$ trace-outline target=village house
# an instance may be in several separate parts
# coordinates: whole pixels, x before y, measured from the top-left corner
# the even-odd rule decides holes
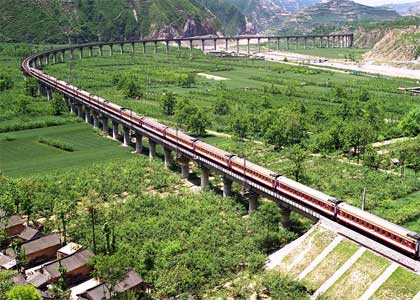
[[[34,265],[50,260],[56,259],[57,251],[62,245],[60,235],[56,233],[52,233],[47,235],[31,240],[22,244],[22,250],[27,258],[29,265]]]
[[[30,279],[29,277],[28,283],[32,284],[37,288],[44,289],[48,284],[52,284],[58,281],[61,275],[60,270],[60,266],[63,268],[66,285],[77,283],[89,278],[89,275],[91,271],[91,267],[88,263],[90,258],[94,256],[93,252],[88,249],[81,249],[70,255],[52,262],[45,265],[39,270]]]
[[[125,278],[116,285],[113,290],[113,294],[118,294],[130,291],[135,292],[142,290],[146,290],[147,286],[142,277],[135,271],[131,270],[126,274]],[[85,292],[78,295],[79,296],[78,300],[107,300],[111,299],[111,293],[109,289],[105,283],[102,283],[92,288],[85,291]]]

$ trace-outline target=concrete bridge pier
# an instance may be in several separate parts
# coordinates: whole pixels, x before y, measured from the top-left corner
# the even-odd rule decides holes
[[[117,140],[118,138],[119,133],[118,132],[118,127],[119,125],[117,121],[112,120],[112,134],[113,134],[112,136],[114,140]]]
[[[146,42],[141,43],[143,44],[143,54],[147,53],[146,52]]]
[[[56,64],[57,62],[57,54],[55,51],[52,56],[53,62],[53,64]]]
[[[136,153],[140,154],[141,152],[142,154],[142,142],[143,136],[138,132],[135,133],[136,143]]]
[[[214,47],[214,51],[217,51],[217,39],[214,39],[213,42]]]
[[[204,53],[205,49],[205,41],[203,38],[201,41],[201,49]]]
[[[78,117],[82,119],[84,118],[84,114],[82,105],[80,104],[77,105]]]
[[[239,54],[240,50],[240,40],[238,37],[236,41],[237,42],[236,45],[237,43],[236,47],[237,45],[236,50],[237,54]]]
[[[89,124],[90,122],[90,108],[89,108],[85,106],[84,108],[85,114],[85,123]]]
[[[290,228],[290,220],[291,210],[288,208],[284,208],[286,207],[279,206],[279,207],[281,211],[281,220],[283,227],[288,228]]]
[[[108,117],[104,116],[102,118],[102,129],[104,133],[105,131],[106,135],[108,135],[109,131],[109,122]]]
[[[130,143],[130,129],[127,127],[123,126],[123,146],[128,147]]]
[[[99,128],[99,117],[97,113],[98,112],[93,111],[92,118],[93,116],[93,124],[95,129]]]
[[[89,57],[92,57],[93,55],[93,47],[89,47],[88,49],[88,53]]]
[[[45,65],[48,65],[49,63],[49,55],[48,53],[45,57]]]
[[[131,43],[131,52],[133,56],[135,53],[135,43]]]
[[[169,41],[165,41],[166,45],[166,52],[169,52]]]
[[[299,43],[299,39],[297,36],[295,39],[295,49],[298,49]]]
[[[204,191],[208,188],[209,182],[210,170],[206,167],[202,165],[200,168],[201,172],[201,190]]]
[[[307,49],[307,39],[308,38],[304,37],[304,49]]]
[[[120,54],[123,55],[124,53],[124,44],[121,43],[120,46]]]
[[[286,49],[289,50],[289,40],[290,40],[288,36],[286,39]]]
[[[257,210],[259,204],[258,197],[259,199],[259,195],[257,193],[250,191],[246,193],[245,196],[248,200],[249,205],[248,210],[249,215],[250,215]]]
[[[179,161],[181,165],[181,177],[184,179],[188,179],[189,175],[189,161],[190,161],[188,157],[182,156],[181,156],[179,160]]]
[[[330,38],[328,35],[326,38],[326,48],[330,48]]]
[[[312,37],[312,47],[313,49],[316,48],[316,44],[315,37]]]
[[[155,40],[154,45],[154,53],[156,54],[158,50],[157,43]]]
[[[75,105],[73,101],[69,98],[68,101],[69,99],[70,111],[72,114],[76,114],[77,113]]]
[[[267,40],[267,47],[269,49],[267,49],[269,53],[271,50],[271,41],[269,37]]]
[[[79,48],[79,58],[82,59],[83,57],[83,47]]]
[[[279,51],[280,49],[280,38],[277,38],[276,50]]]
[[[172,156],[171,153],[171,149],[164,147],[164,163],[166,168],[170,168],[173,162]]]
[[[48,102],[49,101],[53,100],[52,99],[52,89],[50,89],[50,88],[46,86],[45,89]]]
[[[113,56],[113,44],[110,44],[109,47],[110,48],[109,53],[110,56]]]
[[[100,45],[99,48],[99,52],[100,56],[103,56],[103,46]]]
[[[64,63],[65,59],[65,50],[62,50],[61,53],[61,62]]]
[[[257,52],[260,53],[261,51],[261,45],[260,44],[261,40],[259,37],[257,40]]]
[[[250,38],[247,38],[247,52],[249,56],[250,53]]]
[[[179,40],[177,41],[178,49],[179,50],[181,50],[181,41]]]
[[[189,40],[190,44],[190,50],[193,50],[193,40]]]
[[[149,138],[149,156],[150,160],[152,160],[156,158],[156,142]]]
[[[70,49],[70,60],[73,61],[74,59],[74,49]]]
[[[222,176],[223,186],[223,197],[230,197],[232,193],[232,187],[233,181],[226,176]]]
[[[228,51],[229,49],[229,43],[228,39],[225,39],[225,51]]]

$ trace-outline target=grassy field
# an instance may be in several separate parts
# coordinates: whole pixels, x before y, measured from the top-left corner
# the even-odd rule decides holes
[[[334,250],[330,252],[320,264],[311,272],[306,276],[305,281],[306,285],[310,287],[311,289],[316,290],[338,270],[357,250],[358,246],[352,242],[347,241],[343,241],[336,246]]]
[[[374,280],[381,275],[390,264],[389,261],[369,251],[367,251],[343,274],[325,294],[329,298],[334,299],[349,300],[358,299],[363,294]]]
[[[98,135],[96,131],[88,124],[71,124],[40,129],[26,130],[4,134],[0,134],[0,171],[6,175],[16,177],[37,175],[71,168],[87,168],[94,164],[132,157],[131,148],[127,148],[121,147],[119,142],[116,142]],[[68,152],[39,142],[40,137],[57,139],[74,146],[74,152]]]
[[[313,56],[318,56],[333,59],[348,59],[361,60],[363,55],[371,49],[349,48],[345,48],[341,49],[337,48],[316,48],[309,51],[304,49],[290,49],[289,52],[312,55]]]
[[[412,272],[400,267],[391,275],[391,276],[378,290],[373,296],[370,300],[387,300],[402,299],[406,299],[410,300],[419,292],[420,282],[420,277]]]

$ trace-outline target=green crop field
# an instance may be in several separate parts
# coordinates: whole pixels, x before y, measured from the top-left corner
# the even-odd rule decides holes
[[[176,102],[187,101],[202,110],[209,121],[207,128],[213,133],[201,138],[232,153],[241,155],[274,171],[293,177],[293,166],[288,158],[286,145],[285,150],[273,149],[266,137],[267,131],[274,130],[266,127],[265,122],[276,119],[278,114],[292,106],[304,111],[297,116],[310,134],[301,142],[311,153],[302,165],[304,170],[302,181],[311,186],[357,206],[361,205],[360,199],[363,189],[367,188],[367,208],[381,216],[415,230],[420,230],[419,223],[412,220],[420,213],[417,197],[410,197],[404,202],[398,200],[420,190],[420,184],[414,175],[408,172],[406,177],[400,178],[391,163],[391,155],[400,156],[398,151],[379,156],[379,168],[393,172],[389,173],[365,166],[363,155],[359,164],[355,157],[336,150],[319,155],[313,145],[317,143],[326,131],[334,135],[347,134],[346,125],[360,122],[361,130],[370,122],[376,122],[372,126],[376,128],[370,142],[404,136],[398,124],[408,112],[417,107],[419,97],[398,93],[398,87],[416,84],[413,80],[382,77],[373,77],[369,75],[337,73],[250,59],[230,58],[220,58],[203,55],[200,51],[178,50],[171,48],[169,54],[160,46],[156,55],[150,46],[144,55],[139,48],[133,56],[127,51],[122,55],[114,48],[114,56],[110,57],[105,47],[103,57],[96,56],[74,61],[71,68],[66,64],[50,65],[44,68],[47,73],[70,82],[100,96],[140,113],[160,120],[169,125],[183,127],[182,122],[177,116],[165,114],[161,104],[166,94],[173,92]],[[195,83],[190,87],[181,86],[179,80],[183,75],[202,73],[223,77],[227,80],[218,81],[195,75]],[[127,97],[127,87],[117,85],[133,79],[136,83],[141,97]],[[246,127],[245,140],[238,139],[236,128]],[[319,49],[333,53],[346,53],[347,49]],[[354,110],[346,121],[341,121],[341,115]],[[228,110],[222,113],[217,112],[218,103]],[[314,55],[317,50],[308,49],[306,53]]]
[[[69,124],[67,125],[57,126],[39,129],[26,130],[5,134],[0,134],[0,170],[3,174],[14,177],[23,176],[31,176],[71,168],[87,168],[93,164],[131,157],[130,151],[133,149],[121,147],[119,142],[113,141],[100,136],[88,125],[84,124]],[[39,138],[54,138],[74,146],[74,152],[65,151],[39,142]]]

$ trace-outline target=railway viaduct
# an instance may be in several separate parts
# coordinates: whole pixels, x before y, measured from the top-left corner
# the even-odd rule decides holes
[[[148,139],[148,154],[151,160],[157,157],[156,146],[162,147],[165,165],[169,167],[175,160],[180,164],[182,177],[187,179],[190,175],[190,163],[195,162],[200,170],[201,190],[207,189],[209,184],[209,177],[211,173],[220,175],[223,183],[223,196],[228,198],[232,193],[232,183],[236,182],[243,186],[243,194],[248,200],[248,212],[251,213],[257,209],[260,196],[276,202],[281,211],[283,225],[287,227],[290,223],[290,212],[294,211],[313,220],[326,219],[321,214],[305,205],[301,204],[292,198],[279,193],[254,180],[250,179],[249,174],[241,174],[221,165],[185,148],[141,125],[133,119],[134,112],[122,107],[112,110],[108,108],[93,95],[67,83],[57,85],[57,79],[40,72],[34,72],[42,69],[45,64],[64,62],[67,58],[75,59],[75,52],[79,54],[79,58],[83,59],[86,49],[90,58],[94,55],[94,50],[98,51],[99,56],[104,56],[104,48],[108,48],[110,56],[114,55],[115,48],[119,46],[120,54],[124,54],[126,46],[131,46],[131,53],[135,54],[135,46],[139,44],[143,46],[143,52],[145,52],[147,44],[153,44],[154,53],[158,51],[158,44],[166,45],[166,51],[169,51],[169,45],[178,45],[178,50],[186,43],[189,50],[198,47],[204,50],[207,43],[211,42],[217,51],[217,40],[224,40],[226,44],[225,50],[229,50],[229,42],[232,40],[236,41],[236,50],[239,54],[241,40],[246,40],[247,52],[250,52],[250,44],[253,39],[257,40],[258,51],[260,51],[261,42],[266,42],[270,52],[270,41],[276,40],[276,48],[280,48],[280,41],[285,39],[287,47],[290,40],[294,39],[296,48],[302,40],[306,48],[308,40],[313,41],[312,46],[316,47],[319,39],[319,47],[352,47],[353,41],[353,34],[341,34],[343,35],[270,37],[258,36],[223,37],[207,37],[172,39],[141,40],[137,41],[103,42],[69,46],[61,48],[49,50],[29,56],[22,63],[22,70],[25,78],[29,76],[36,78],[40,84],[40,91],[51,99],[53,91],[62,94],[70,111],[110,136],[114,139],[121,141],[124,146],[134,145],[137,154],[143,153],[143,140]],[[363,245],[371,244],[369,247],[379,253],[392,253],[385,255],[393,260],[414,270],[420,271],[420,263],[380,244],[376,243],[372,247],[372,240],[337,223],[342,235],[349,237],[345,230],[355,236],[350,238]]]
[[[211,172],[219,174],[223,183],[223,197],[229,197],[232,192],[232,183],[235,181],[243,185],[243,194],[248,200],[248,210],[250,214],[257,209],[260,195],[277,203],[281,210],[284,225],[289,227],[290,215],[292,210],[312,219],[316,220],[320,217],[318,213],[294,201],[276,193],[259,184],[218,165],[178,147],[171,142],[153,134],[117,114],[106,111],[99,106],[95,106],[88,102],[78,95],[79,90],[72,90],[58,89],[48,81],[38,78],[40,82],[40,91],[50,99],[55,91],[63,94],[65,101],[71,112],[75,114],[96,128],[100,128],[107,134],[111,135],[113,139],[120,140],[124,146],[129,146],[134,139],[135,153],[143,153],[143,139],[148,139],[148,147],[150,159],[156,159],[156,145],[161,145],[163,149],[165,166],[169,166],[174,162],[173,152],[177,152],[176,158],[181,167],[182,178],[188,178],[190,173],[190,162],[194,161],[199,165],[201,176],[201,189],[207,189]],[[222,50],[229,51],[229,43],[236,42],[235,52],[239,54],[241,41],[245,41],[246,51],[250,53],[250,45],[256,41],[257,51],[261,52],[261,44],[265,42],[269,51],[274,40],[276,50],[283,48],[289,49],[292,43],[296,49],[303,44],[303,48],[312,47],[323,47],[327,48],[338,47],[353,47],[353,34],[338,34],[336,35],[285,36],[269,36],[205,37],[166,39],[156,39],[132,41],[102,42],[70,46],[46,51],[30,56],[25,60],[29,67],[41,69],[45,65],[63,62],[68,58],[73,61],[78,53],[79,59],[83,59],[86,51],[88,57],[93,57],[95,52],[100,56],[104,56],[104,49],[111,56],[118,52],[123,55],[128,47],[133,55],[136,50],[136,45],[141,45],[143,54],[147,52],[147,45],[152,45],[155,53],[158,51],[158,44],[164,44],[166,52],[170,50],[170,45],[175,45],[179,49],[186,47],[190,49],[198,48],[204,51],[209,44],[212,49],[217,51],[218,41],[225,41],[224,46]],[[24,67],[25,61],[22,65],[25,76],[31,75]],[[126,113],[131,111],[122,108]]]

